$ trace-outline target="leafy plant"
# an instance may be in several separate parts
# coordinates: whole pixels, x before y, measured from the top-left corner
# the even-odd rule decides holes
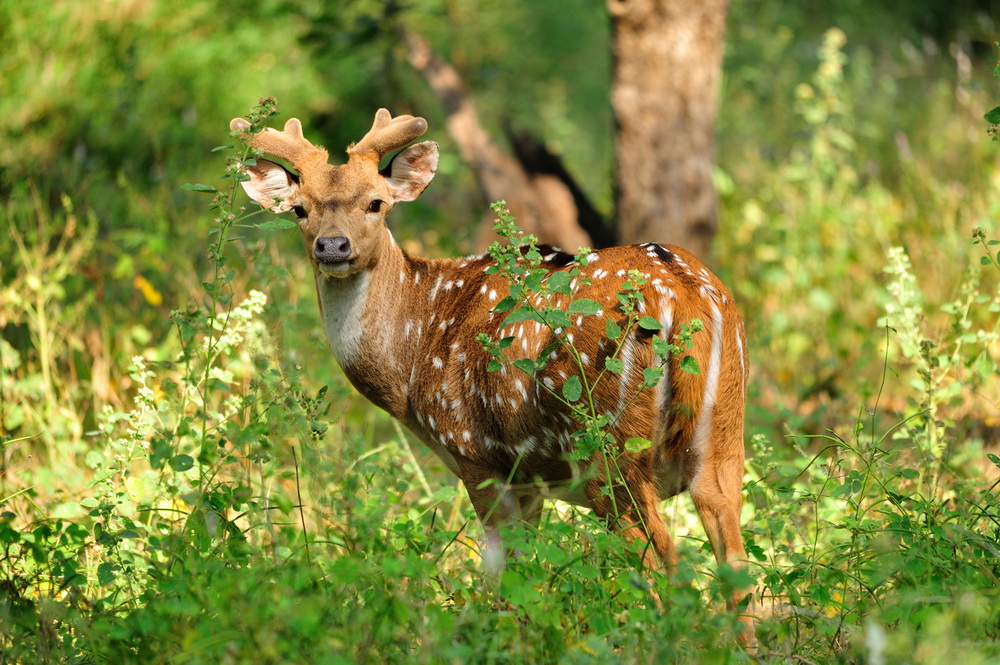
[[[603,326],[610,348],[603,367],[592,377],[587,376],[585,359],[574,344],[573,330],[585,317],[606,315],[601,304],[591,299],[574,297],[580,287],[592,283],[581,271],[592,255],[590,248],[580,248],[569,267],[552,271],[542,265],[542,255],[535,236],[524,235],[505,206],[504,201],[490,205],[498,218],[494,230],[507,243],[495,242],[487,250],[495,263],[487,269],[487,274],[500,274],[508,284],[509,293],[493,307],[492,312],[506,315],[499,327],[502,335],[516,324],[531,321],[550,331],[554,341],[539,351],[535,357],[508,359],[505,353],[515,339],[510,335],[495,339],[485,333],[478,334],[477,339],[493,357],[487,371],[499,371],[509,366],[524,374],[541,389],[564,404],[581,428],[572,435],[574,444],[573,460],[589,459],[598,451],[603,459],[607,491],[613,499],[612,487],[622,482],[617,459],[623,452],[638,452],[650,446],[651,441],[638,437],[617,443],[610,429],[643,390],[655,387],[663,376],[665,367],[673,357],[680,356],[679,366],[684,371],[697,374],[699,370],[695,357],[684,353],[693,345],[692,336],[704,327],[698,318],[682,326],[673,343],[654,335],[651,343],[657,362],[643,370],[643,382],[636,393],[626,399],[621,413],[615,418],[599,408],[595,395],[598,384],[624,372],[622,349],[629,336],[639,329],[655,333],[663,328],[659,321],[642,313],[644,298],[640,288],[648,281],[641,270],[631,268],[616,294],[618,311],[624,318],[623,326],[608,311]],[[574,369],[559,386],[538,376],[560,353],[569,358]]]

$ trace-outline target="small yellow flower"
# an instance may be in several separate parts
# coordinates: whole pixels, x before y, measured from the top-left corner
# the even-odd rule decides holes
[[[146,301],[152,306],[157,307],[161,305],[163,300],[162,294],[142,275],[136,275],[133,281],[133,286],[141,291]]]

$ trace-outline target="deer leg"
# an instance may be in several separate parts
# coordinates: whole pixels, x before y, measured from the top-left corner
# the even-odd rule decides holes
[[[538,492],[527,492],[523,491],[518,493],[518,498],[521,520],[536,530],[540,524],[543,505],[543,498]]]
[[[485,569],[492,574],[497,574],[502,570],[507,559],[512,553],[504,547],[500,533],[500,526],[522,516],[521,498],[501,482],[489,471],[477,468],[471,469],[465,468],[462,475],[463,483],[480,520],[483,525],[485,534],[485,544],[482,557]]]
[[[658,498],[652,481],[642,478],[631,479],[627,477],[611,484],[609,492],[607,481],[598,477],[588,481],[584,489],[595,512],[605,520],[610,528],[619,532],[626,539],[649,544],[643,555],[644,567],[653,570],[670,570],[677,562],[676,550],[657,509]]]
[[[738,452],[726,456],[714,455],[702,461],[701,468],[691,483],[689,491],[709,539],[714,555],[719,565],[727,565],[734,569],[744,569],[747,565],[747,557],[743,542],[740,521],[740,511],[742,498],[743,455],[742,440],[739,445],[710,447],[709,450],[729,450]],[[757,647],[752,618],[744,614],[740,617],[743,627],[739,636],[739,642],[751,652]],[[735,589],[727,600],[728,610],[736,612],[749,594],[752,600],[753,587]],[[742,432],[738,432],[741,440]]]

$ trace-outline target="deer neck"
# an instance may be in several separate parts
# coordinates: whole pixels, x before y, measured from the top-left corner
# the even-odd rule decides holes
[[[418,304],[410,279],[414,262],[418,261],[433,270],[437,262],[409,258],[394,241],[386,228],[377,260],[367,269],[346,278],[334,278],[316,272],[316,284],[324,331],[333,354],[355,388],[371,401],[396,417],[402,417],[406,408],[406,398],[414,355],[403,339],[404,322]]]

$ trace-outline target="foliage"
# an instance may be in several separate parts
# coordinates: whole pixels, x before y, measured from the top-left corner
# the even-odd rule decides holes
[[[493,313],[506,315],[499,327],[501,337],[494,339],[487,333],[480,333],[476,339],[492,357],[487,369],[493,372],[511,370],[522,373],[541,390],[563,403],[580,429],[571,435],[574,446],[573,459],[590,459],[599,452],[603,461],[607,495],[614,498],[614,486],[625,482],[617,460],[623,452],[637,452],[652,445],[650,441],[639,437],[617,442],[611,431],[618,419],[598,410],[596,391],[599,383],[623,372],[622,350],[628,338],[640,329],[654,333],[662,328],[660,321],[642,314],[644,299],[641,289],[649,277],[640,270],[630,269],[615,294],[624,318],[621,324],[595,300],[575,297],[580,288],[592,283],[581,271],[594,256],[589,248],[580,248],[567,269],[551,271],[542,266],[543,257],[534,235],[524,235],[505,206],[504,201],[490,205],[498,220],[493,229],[506,244],[496,241],[487,250],[494,263],[486,269],[488,274],[500,274],[508,284],[509,293],[492,308]],[[692,345],[692,335],[702,330],[702,321],[695,319],[688,324],[682,324],[674,342],[655,335],[650,339],[656,363],[643,369],[643,384],[622,402],[626,408],[636,399],[641,391],[655,387],[660,381],[671,358],[680,355],[679,368],[694,374],[700,372],[695,357],[685,353]],[[574,344],[573,329],[590,316],[604,316],[603,326],[610,349],[603,366],[594,376],[588,377],[586,370],[588,359]],[[508,358],[506,351],[514,341],[512,325],[533,322],[551,332],[554,341],[538,351],[536,357]],[[571,370],[560,387],[550,377],[547,381],[539,375],[561,353],[570,359]]]
[[[4,231],[0,248],[0,661],[13,663],[546,662],[748,662],[731,641],[733,618],[722,611],[728,581],[716,574],[683,498],[667,506],[683,560],[674,585],[656,581],[668,612],[653,607],[628,547],[583,510],[549,505],[537,531],[515,526],[506,536],[521,554],[496,581],[484,579],[479,568],[479,526],[459,487],[391,422],[352,394],[325,349],[298,238],[255,224],[232,194],[204,216],[204,194],[177,187],[188,180],[237,194],[235,172],[216,182],[220,125],[264,92],[273,92],[334,150],[363,133],[374,103],[408,107],[443,125],[382,22],[385,3],[292,3],[270,0],[234,9],[219,2],[0,3],[4,92],[0,106],[0,185]],[[753,371],[745,523],[757,584],[763,662],[994,662],[1000,655],[998,455],[998,293],[996,144],[982,137],[988,67],[960,38],[922,33],[923,24],[990,32],[972,10],[935,21],[944,3],[892,4],[841,0],[821,6],[732,2],[717,174],[724,214],[713,260],[746,314]],[[610,112],[592,54],[607,53],[600,6],[462,2],[403,7],[393,18],[421,28],[463,71],[493,131],[509,122],[544,135],[606,209],[610,201]],[[441,160],[455,185],[432,190],[393,231],[409,249],[453,253],[483,207],[458,162]],[[237,136],[224,138],[234,160],[253,159]]]

